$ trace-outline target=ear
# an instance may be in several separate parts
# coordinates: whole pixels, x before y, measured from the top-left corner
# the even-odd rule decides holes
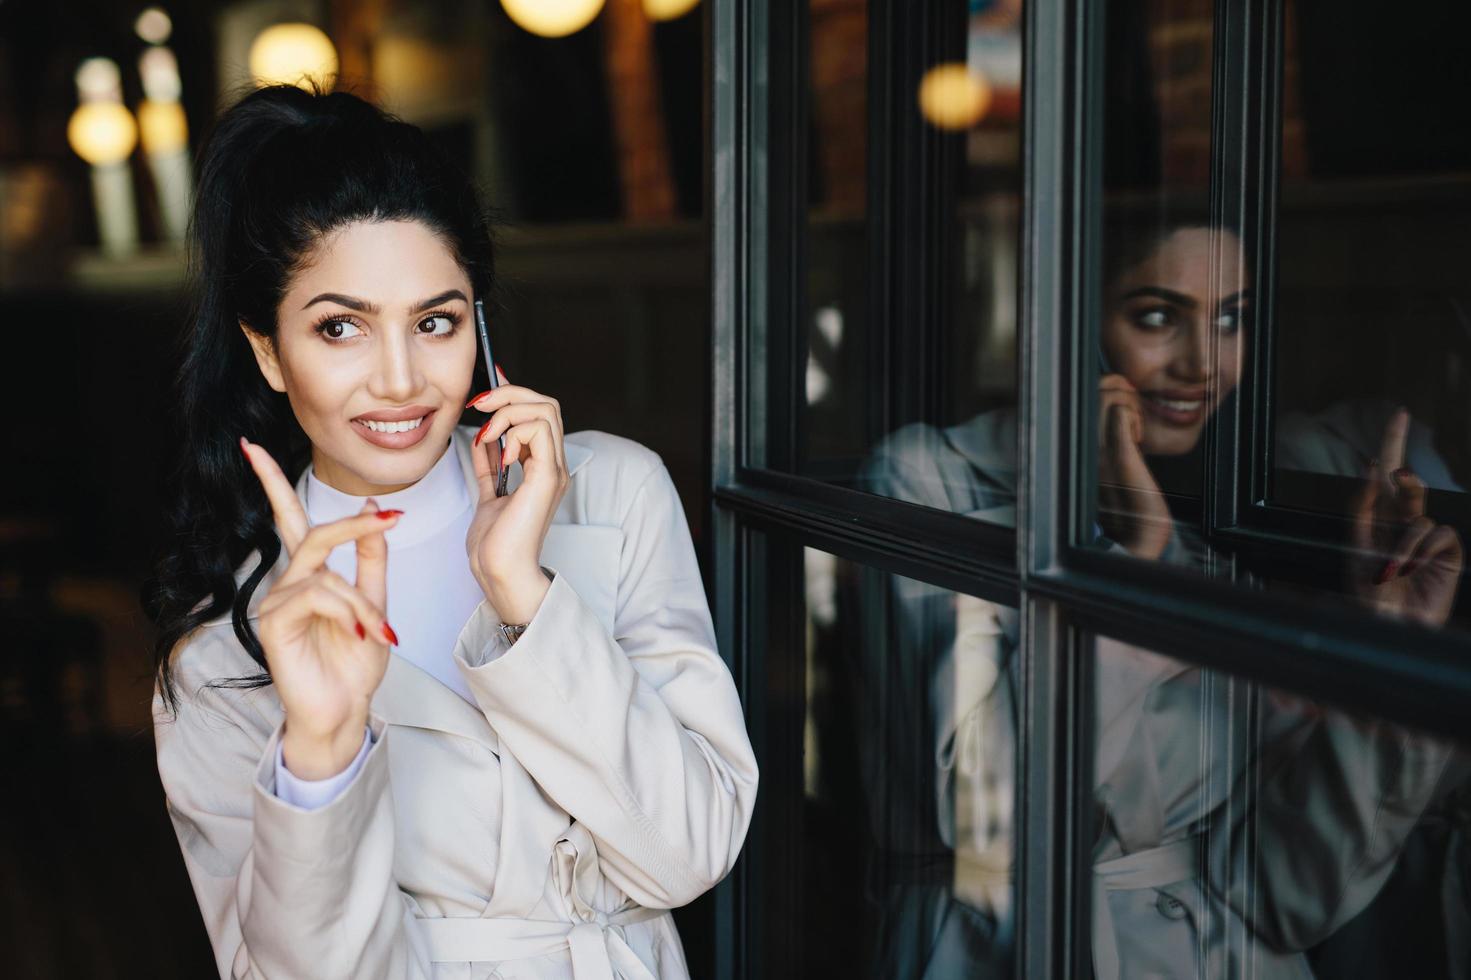
[[[273,390],[284,393],[286,390],[275,347],[271,339],[253,330],[243,321],[238,321],[240,327],[251,347],[263,376]]]

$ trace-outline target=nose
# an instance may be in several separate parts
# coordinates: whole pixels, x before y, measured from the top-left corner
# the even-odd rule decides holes
[[[1193,316],[1187,329],[1182,331],[1176,341],[1176,353],[1171,365],[1174,373],[1182,380],[1197,383],[1208,380],[1213,352],[1211,348],[1214,338],[1209,317],[1204,315]]]
[[[384,338],[377,351],[377,363],[368,387],[374,397],[385,401],[408,402],[422,387],[422,380],[414,345],[403,331],[390,329],[379,334]]]

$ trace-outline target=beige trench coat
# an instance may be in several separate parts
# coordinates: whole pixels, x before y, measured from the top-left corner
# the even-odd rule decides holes
[[[157,763],[170,814],[222,977],[266,978],[537,978],[659,980],[689,976],[669,909],[689,902],[727,875],[744,841],[757,789],[757,769],[732,677],[718,653],[690,536],[674,486],[657,455],[636,443],[600,432],[581,432],[564,440],[571,479],[540,558],[555,578],[528,631],[502,656],[495,612],[483,601],[464,625],[453,652],[479,708],[404,658],[394,656],[371,705],[369,724],[377,740],[343,793],[318,810],[302,810],[274,796],[274,757],[284,715],[273,687],[242,691],[205,684],[258,672],[224,615],[181,640],[173,661],[183,705],[175,719],[154,699]],[[475,496],[470,442],[476,429],[461,425],[452,440]],[[284,552],[250,603],[250,617],[288,560]],[[252,556],[235,573],[241,582],[259,562]]]

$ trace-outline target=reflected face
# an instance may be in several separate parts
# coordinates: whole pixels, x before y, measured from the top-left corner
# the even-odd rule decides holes
[[[1249,289],[1236,277],[1237,261],[1217,280],[1211,265],[1211,230],[1204,228],[1184,228],[1165,237],[1148,257],[1126,269],[1110,287],[1102,338],[1108,373],[1121,374],[1140,392],[1143,452],[1151,454],[1183,454],[1195,446],[1208,419],[1239,381],[1249,321]],[[1231,233],[1219,233],[1221,255],[1239,255],[1240,241]]]
[[[245,327],[263,374],[274,389],[286,393],[296,417],[311,442],[315,476],[340,491],[363,496],[400,490],[421,478],[443,454],[467,400],[477,355],[470,280],[449,249],[422,223],[410,221],[353,222],[326,237],[286,292],[279,309],[275,348]]]

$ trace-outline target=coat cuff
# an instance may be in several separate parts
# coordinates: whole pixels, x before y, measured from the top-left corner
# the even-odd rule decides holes
[[[363,742],[354,759],[339,773],[322,779],[314,780],[302,779],[291,773],[284,763],[283,740],[278,740],[277,745],[275,771],[275,795],[289,803],[308,810],[320,808],[333,800],[343,791],[360,769],[366,756],[374,741],[371,729],[365,726]]]
[[[342,846],[344,840],[359,840],[389,784],[386,749],[387,727],[383,719],[370,712],[365,743],[357,761],[340,777],[347,777],[338,794],[315,808],[294,803],[281,796],[276,767],[285,721],[275,729],[258,765],[253,790],[257,867],[270,865],[272,857],[284,857],[297,864],[318,865],[350,860],[354,849]]]
[[[566,578],[544,567],[551,580],[548,591],[527,629],[514,645],[508,645],[501,634],[497,614],[488,602],[482,602],[467,622],[455,645],[455,657],[462,672],[484,708],[486,703],[481,694],[488,686],[504,683],[496,678],[518,675],[529,669],[543,679],[551,679],[559,694],[565,697],[579,673],[578,655],[586,652],[582,644],[565,642],[568,638],[591,630],[594,635],[605,635],[606,631],[596,616],[581,600]],[[619,667],[633,669],[623,657]],[[508,690],[518,690],[513,684]]]

